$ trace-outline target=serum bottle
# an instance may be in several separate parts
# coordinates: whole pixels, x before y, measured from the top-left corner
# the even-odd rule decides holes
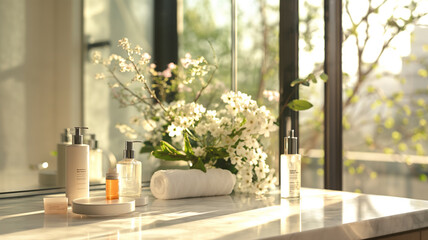
[[[281,191],[281,198],[296,198],[300,197],[301,177],[301,156],[298,152],[297,143],[297,137],[294,136],[294,130],[291,130],[288,137],[285,139],[287,143],[287,149],[286,147],[285,152],[281,157],[280,179]]]
[[[116,169],[110,169],[108,173],[106,175],[106,199],[109,200],[118,199],[119,197],[118,190],[119,192],[118,174]]]
[[[117,162],[117,168],[119,176],[119,197],[125,197],[140,198],[141,193],[142,171],[142,166],[140,161],[134,159],[134,153],[133,144],[136,142],[142,142],[140,141],[126,141],[124,153],[124,160]]]
[[[87,144],[83,144],[83,138],[82,129],[88,129],[85,127],[75,127],[75,135],[73,135],[73,144],[66,147],[66,197],[68,197],[69,205],[71,205],[74,199],[80,198],[89,197],[89,147]]]

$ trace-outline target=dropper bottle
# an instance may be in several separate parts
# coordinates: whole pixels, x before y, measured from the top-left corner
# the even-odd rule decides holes
[[[284,142],[288,143],[285,149],[284,154],[281,155],[280,172],[280,176],[281,198],[296,198],[300,197],[301,179],[301,156],[298,152],[298,146],[297,148],[298,140],[294,135],[294,130],[290,130],[288,138],[287,136]]]

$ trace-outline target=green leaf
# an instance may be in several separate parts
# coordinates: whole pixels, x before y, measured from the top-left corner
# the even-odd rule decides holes
[[[156,150],[152,152],[152,155],[157,158],[170,161],[174,161],[187,160],[187,156],[183,154],[173,154],[160,150]]]
[[[240,127],[244,126],[247,120],[245,119],[247,118],[244,118],[240,125]]]
[[[310,82],[308,81],[303,81],[305,82],[300,83],[305,86],[309,86],[310,84]]]
[[[180,154],[181,153],[170,144],[168,142],[162,141],[160,143],[160,149],[163,151],[176,154]]]
[[[185,128],[185,132],[187,133],[189,138],[194,141],[199,141],[199,139],[193,135],[193,133],[187,128]]]
[[[304,79],[297,79],[293,81],[292,81],[290,85],[292,87],[296,86],[295,85],[304,83],[306,80]]]
[[[188,135],[188,134],[185,130],[184,134],[183,139],[184,137],[184,152],[187,154],[194,155],[194,152],[191,145]]]
[[[237,131],[235,131],[235,128],[229,136],[232,138],[236,136],[243,134],[241,133],[247,128],[242,128]]]
[[[293,110],[296,111],[300,111],[310,109],[313,105],[309,102],[305,100],[302,100],[296,99],[290,102],[289,101],[288,107]]]
[[[206,148],[207,156],[206,154],[206,159],[218,159],[225,158],[229,156],[229,154],[225,148],[212,147],[208,147]],[[239,142],[238,140],[237,142]]]
[[[157,158],[171,161],[184,160],[188,160],[189,156],[188,156],[183,152],[179,151],[173,147],[173,146],[168,143],[164,141],[160,141],[160,146],[155,149],[151,154]]]
[[[328,78],[328,75],[324,73],[323,72],[320,76],[321,79],[325,82],[327,82]]]
[[[202,160],[200,159],[202,158],[198,158],[198,159],[191,167],[191,169],[198,169],[206,173],[207,170],[206,169]]]
[[[227,161],[223,158],[217,160],[214,166],[217,168],[225,169],[230,171],[231,173],[236,174],[237,174],[238,170],[234,167],[236,166],[230,163],[232,162],[228,161]]]
[[[311,81],[315,83],[317,82],[315,75],[312,73],[308,75],[306,79],[308,83],[308,87],[309,85],[309,81]]]
[[[314,77],[312,80],[312,81],[315,85],[317,83],[317,79]]]

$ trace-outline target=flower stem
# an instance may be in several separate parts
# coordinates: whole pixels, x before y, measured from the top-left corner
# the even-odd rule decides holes
[[[206,89],[213,79],[213,77],[215,73],[218,68],[218,66],[216,65],[213,66],[215,67],[210,76],[210,77],[207,82],[200,90],[197,94],[194,100],[195,104],[197,102],[201,95],[204,90]]]
[[[108,68],[109,72],[110,72],[117,83],[125,90],[142,102],[148,105],[151,105],[146,101],[145,100],[145,99],[139,96],[126,86],[121,82],[112,70]]]
[[[208,42],[213,53],[214,61],[215,64],[213,65],[215,68],[211,74],[210,77],[207,82],[200,90],[197,94],[194,100],[195,104],[200,97],[202,93],[208,86],[211,82],[213,80],[214,74],[217,71],[218,67],[218,63],[216,54],[214,49],[211,43],[212,42]]]
[[[277,121],[279,121],[279,119],[282,114],[288,105],[289,102],[292,96],[297,91],[298,87],[298,86],[299,85],[295,86],[292,92],[287,98],[285,103],[282,107],[279,114],[278,115]]]
[[[158,98],[156,94],[148,85],[146,81],[143,81],[144,87],[148,92],[152,98],[156,100],[156,101],[160,106],[163,111],[169,116],[169,114],[167,110],[165,108],[161,102]],[[132,64],[134,68],[138,75],[141,75],[139,70],[138,69],[136,65],[133,61],[130,61]]]

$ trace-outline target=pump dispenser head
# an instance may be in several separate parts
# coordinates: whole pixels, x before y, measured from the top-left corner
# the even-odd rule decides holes
[[[96,135],[94,134],[90,134],[90,138],[88,142],[89,145],[91,149],[98,149],[98,140],[96,140]]]
[[[85,129],[89,129],[86,127],[75,127],[75,134],[73,136],[73,144],[82,144],[83,142],[83,131],[81,130]]]
[[[67,143],[71,142],[71,129],[69,128],[65,128],[64,131],[65,132],[61,134],[61,142],[63,143]]]
[[[126,141],[124,153],[124,158],[131,159],[135,158],[134,157],[134,153],[135,153],[133,146],[133,145],[135,142],[139,142],[141,143],[143,142],[139,140],[136,140],[132,141]]]
[[[290,130],[289,132],[289,136],[287,138],[287,147],[286,152],[289,154],[298,154],[298,150],[297,145],[298,141],[297,137],[294,136],[294,130]]]

